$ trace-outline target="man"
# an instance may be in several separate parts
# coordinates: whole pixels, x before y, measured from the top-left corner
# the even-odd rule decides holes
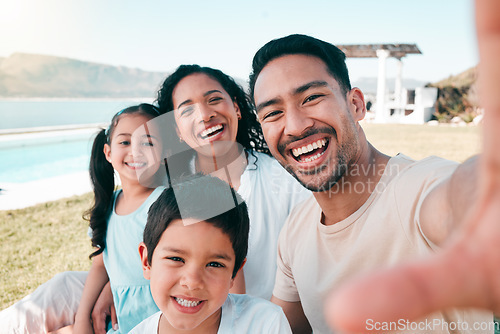
[[[483,132],[484,151],[480,158],[477,201],[468,204],[472,212],[454,238],[443,251],[428,260],[409,264],[387,271],[364,277],[360,280],[353,282],[333,295],[326,308],[327,316],[330,323],[345,332],[358,332],[363,330],[363,320],[369,314],[378,321],[392,321],[397,318],[408,317],[416,318],[439,309],[455,306],[463,307],[470,306],[492,310],[500,316],[500,157],[498,149],[500,145],[500,94],[500,63],[497,58],[500,51],[500,2],[496,0],[476,0],[476,22],[480,59],[478,78],[482,105],[485,109]],[[375,289],[378,291],[380,298],[375,299],[373,294],[366,293]],[[500,333],[499,324],[495,323],[495,329]],[[431,304],[426,295],[433,296]],[[397,291],[398,298],[393,297]],[[418,293],[426,290],[426,294]]]
[[[474,197],[476,160],[472,159],[457,167],[456,163],[433,157],[418,162],[402,155],[390,157],[378,151],[367,141],[359,122],[364,118],[366,111],[363,93],[357,88],[351,88],[343,53],[333,45],[305,35],[291,35],[268,43],[256,53],[253,63],[253,72],[250,77],[250,89],[266,141],[273,156],[303,185],[314,192],[314,197],[295,209],[281,232],[278,248],[278,269],[272,301],[283,307],[294,332],[330,333],[323,315],[323,302],[330,289],[348,281],[362,273],[428,254],[441,245],[467,212],[466,201]],[[447,309],[436,312],[416,322],[402,320],[393,324],[380,324],[365,318],[364,330],[433,333],[455,332],[457,324],[467,323],[486,322],[494,320],[491,313]]]

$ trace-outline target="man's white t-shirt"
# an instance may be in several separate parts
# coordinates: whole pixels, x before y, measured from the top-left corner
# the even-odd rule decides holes
[[[402,155],[398,155],[390,160],[375,190],[361,207],[347,218],[330,226],[322,225],[322,209],[314,198],[308,199],[293,210],[281,232],[278,245],[278,268],[273,295],[282,300],[289,302],[296,302],[300,301],[305,314],[315,334],[331,332],[324,319],[323,312],[324,299],[332,289],[364,272],[389,266],[434,252],[433,247],[421,231],[419,213],[424,198],[433,188],[450,175],[456,169],[457,163],[434,157],[416,161]],[[451,310],[431,315],[427,319],[443,326],[431,328],[425,327],[423,331],[409,330],[414,333],[448,333],[454,331],[440,330],[447,325],[455,326],[460,322],[468,321],[472,330],[473,322],[486,322],[494,320],[491,313],[475,312],[468,310]]]

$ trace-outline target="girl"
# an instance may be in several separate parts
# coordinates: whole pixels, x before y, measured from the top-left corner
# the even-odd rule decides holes
[[[247,293],[254,296],[270,299],[275,278],[278,235],[292,207],[311,195],[270,156],[251,103],[241,87],[230,77],[218,70],[196,65],[182,65],[174,73],[167,77],[158,93],[157,102],[162,116],[158,119],[167,118],[174,119],[175,131],[178,135],[177,142],[181,141],[185,146],[186,151],[191,148],[190,168],[192,173],[199,172],[216,176],[230,183],[238,192],[248,205],[250,220],[249,250],[243,276],[238,275],[231,293]],[[173,169],[177,161],[173,161],[174,156],[168,162],[171,177],[175,179],[176,175]],[[183,172],[186,168],[179,168],[179,173]]]
[[[137,249],[147,218],[147,211],[162,191],[162,187],[154,188],[152,181],[161,164],[162,146],[158,128],[143,125],[159,114],[155,107],[147,103],[121,110],[114,116],[108,129],[100,131],[94,141],[91,157],[90,174],[94,189],[95,201],[93,207],[87,212],[90,222],[92,245],[97,248],[91,255],[92,265],[85,284],[73,327],[74,333],[92,333],[91,312],[102,289],[109,279],[119,326],[110,332],[118,329],[120,333],[127,333],[142,320],[158,310],[151,296],[149,284],[141,275],[141,264]],[[121,190],[114,191],[114,171],[118,174],[122,186]]]

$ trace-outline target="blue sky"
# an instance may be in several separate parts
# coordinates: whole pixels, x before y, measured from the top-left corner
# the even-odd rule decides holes
[[[0,56],[5,57],[14,52],[40,53],[114,65],[120,65],[152,71],[171,71],[182,63],[197,63],[218,68],[233,76],[247,79],[253,54],[269,40],[294,33],[303,33],[338,44],[385,43],[416,43],[423,55],[410,55],[404,59],[403,76],[424,81],[436,81],[461,72],[477,64],[478,58],[474,28],[473,5],[472,0],[328,0],[322,1],[308,0],[201,1],[169,0],[92,0],[78,1],[56,0],[0,0]],[[354,59],[347,62],[352,79],[377,76],[377,59]],[[395,74],[395,60],[388,60],[387,73],[389,77]]]

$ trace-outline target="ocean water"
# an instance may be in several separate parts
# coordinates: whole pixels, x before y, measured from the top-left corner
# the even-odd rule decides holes
[[[47,131],[32,133],[25,133],[42,128],[46,129],[53,127],[61,128],[81,125],[96,124],[107,124],[115,113],[128,106],[146,102],[151,103],[153,99],[119,100],[31,100],[0,100],[0,168],[0,188],[7,183],[24,183],[88,170],[91,146],[97,127],[87,126],[86,130],[60,131]],[[4,134],[11,131],[18,134]]]
[[[24,135],[15,135],[11,136],[7,139],[0,137],[0,150],[1,161],[0,168],[0,188],[7,183],[22,183],[34,181],[51,177],[80,172],[88,170],[91,147],[94,134],[98,129],[82,131],[62,131],[49,133]]]
[[[62,99],[29,99],[25,100],[11,99],[0,100],[0,130],[12,130],[22,128],[61,126],[102,123],[108,123],[113,115],[122,109],[129,106],[145,102],[151,103],[153,99],[130,99],[126,100],[108,99],[82,99],[78,100]]]

